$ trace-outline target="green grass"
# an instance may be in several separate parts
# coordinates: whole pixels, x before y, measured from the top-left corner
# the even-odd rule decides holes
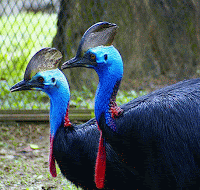
[[[90,91],[90,89],[86,88],[87,87],[83,86],[83,91],[81,92],[75,91],[71,91],[71,95],[70,106],[76,106],[77,108],[84,107],[90,109],[94,109],[94,106],[95,94]],[[116,101],[118,105],[121,105],[127,103],[135,98],[136,98],[139,96],[145,95],[147,93],[144,91],[137,92],[133,90],[131,91],[125,91],[119,90]]]
[[[57,14],[50,14],[38,13],[37,14],[31,13],[22,13],[15,16],[11,15],[8,17],[4,16],[0,18],[0,38],[2,41],[0,55],[0,109],[49,109],[49,100],[46,94],[42,92],[38,92],[32,91],[10,93],[10,87],[16,83],[22,80],[27,65],[33,55],[39,50],[44,47],[51,47],[51,45],[53,38],[56,34],[56,30]],[[74,91],[76,90],[71,91],[71,98],[70,105],[78,108],[82,107],[91,109],[94,108],[94,94],[84,86],[82,92]],[[117,97],[117,102],[119,105],[128,102],[134,98],[141,94],[134,91],[127,92],[123,91],[120,91]]]
[[[3,42],[1,46],[0,57],[0,66],[1,68],[0,73],[1,79],[5,79],[8,83],[15,82],[22,79],[27,64],[32,56],[39,50],[43,47],[47,47],[51,46],[52,40],[56,33],[56,28],[57,14],[51,14],[53,15],[38,13],[37,14],[31,13],[22,13],[15,16],[11,15],[8,17],[4,16],[0,18],[0,29],[1,27],[0,35]]]
[[[26,92],[16,93],[10,94],[9,88],[16,83],[23,79],[24,72],[27,65],[33,55],[39,50],[44,47],[51,47],[51,45],[53,38],[56,34],[57,14],[52,14],[36,13],[38,14],[24,12],[15,16],[11,15],[8,17],[4,16],[0,17],[0,40],[4,43],[1,43],[0,60],[0,108],[3,109],[45,109],[49,107],[48,103],[40,103],[41,99],[45,98],[45,94],[38,92]]]

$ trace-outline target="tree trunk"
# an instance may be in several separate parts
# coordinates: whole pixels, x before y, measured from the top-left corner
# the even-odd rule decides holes
[[[193,74],[199,61],[199,22],[200,14],[197,0],[187,0],[183,1],[179,0],[123,0],[107,1],[103,0],[99,1],[95,0],[61,0],[57,26],[57,34],[54,39],[53,46],[57,48],[63,53],[65,61],[75,56],[81,37],[88,27],[97,22],[102,21],[106,21],[116,23],[119,27],[119,31],[114,40],[114,44],[120,52],[124,61],[124,81],[127,83],[130,79],[141,78],[147,76],[158,77],[161,75],[166,75],[181,79],[186,78]],[[72,88],[81,89],[82,85],[91,86],[95,86],[98,80],[96,74],[92,70],[76,68],[77,69],[68,69],[64,71],[66,74]]]

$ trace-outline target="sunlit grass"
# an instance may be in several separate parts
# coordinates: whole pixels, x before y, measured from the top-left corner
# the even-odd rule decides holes
[[[10,93],[10,87],[16,83],[22,80],[27,65],[33,55],[39,50],[44,47],[51,47],[52,40],[56,34],[57,14],[52,14],[36,13],[38,14],[24,12],[17,15],[18,16],[11,15],[7,17],[5,16],[0,17],[0,38],[2,41],[0,55],[0,109],[49,109],[49,100],[46,94],[42,92],[29,91],[23,92],[18,92]],[[71,98],[70,105],[79,108],[85,108],[94,109],[94,93],[89,89],[84,86],[81,92],[75,91],[76,90],[71,91]],[[117,98],[117,103],[120,105],[126,103],[141,94],[134,91],[127,92],[119,91]]]
[[[56,28],[57,14],[50,14],[52,15],[47,14],[37,13],[38,14],[30,13],[22,13],[15,16],[11,14],[9,17],[3,16],[0,19],[0,26],[1,30],[0,32],[0,36],[2,40],[0,56],[0,67],[1,69],[0,74],[1,78],[5,79],[10,85],[10,82],[17,82],[18,80],[23,78],[24,71],[30,58],[39,50],[43,47],[47,47],[51,46],[52,40],[56,33]]]
[[[27,65],[33,55],[39,50],[44,47],[51,47],[52,40],[56,34],[57,14],[52,14],[36,13],[38,14],[30,13],[26,13],[24,12],[17,15],[4,16],[0,17],[0,40],[4,43],[1,43],[0,58],[0,108],[3,109],[47,109],[49,106],[48,102],[41,104],[41,99],[45,97],[45,93],[35,92],[28,92],[12,93],[11,95],[9,88],[16,83],[23,79],[23,76]]]

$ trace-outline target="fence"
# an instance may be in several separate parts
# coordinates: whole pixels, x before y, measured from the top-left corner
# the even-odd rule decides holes
[[[23,79],[23,75],[26,67],[30,59],[37,51],[43,47],[47,47],[51,46],[53,38],[56,34],[57,12],[56,7],[60,7],[58,5],[59,1],[38,0],[28,1],[22,0],[20,1],[16,0],[6,1],[2,0],[0,3],[0,36],[1,40],[0,63],[0,106],[1,110],[10,109],[47,109],[49,105],[48,100],[45,94],[38,92],[34,92],[10,93],[9,88],[17,82]],[[44,99],[43,103],[38,103],[42,100],[40,99]]]
[[[96,22],[104,20],[119,24],[119,31],[115,39],[114,43],[121,53],[124,61],[124,78],[121,86],[129,86],[129,90],[135,83],[134,78],[142,80],[142,77],[166,75],[181,79],[192,76],[199,67],[200,56],[199,55],[199,37],[200,15],[199,13],[200,5],[198,0],[193,1],[189,0],[184,1],[178,0],[118,0],[113,1],[81,0],[32,0],[28,1],[24,0],[0,0],[0,37],[1,41],[0,62],[0,110],[44,110],[49,109],[49,99],[44,93],[38,92],[30,92],[10,93],[9,87],[23,79],[24,71],[30,59],[37,51],[43,47],[56,47],[63,52],[65,60],[75,55],[78,44],[82,35],[87,28]],[[75,86],[77,89],[85,84],[92,85],[96,88],[97,78],[94,72],[84,69],[70,70],[66,71],[72,91]]]
[[[35,53],[40,49],[44,47],[51,47],[54,36],[55,37],[57,30],[57,18],[59,7],[59,0],[34,0],[30,1],[22,0],[13,0],[7,1],[2,0],[0,3],[0,37],[1,41],[0,62],[0,121],[22,121],[33,121],[36,119],[39,121],[49,121],[49,116],[48,112],[49,106],[49,99],[43,92],[30,92],[10,93],[10,87],[16,83],[23,79],[23,75],[28,62]],[[70,109],[70,118],[74,120],[87,120],[91,118],[92,110],[80,110]]]

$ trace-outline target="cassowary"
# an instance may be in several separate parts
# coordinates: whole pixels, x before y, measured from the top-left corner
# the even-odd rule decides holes
[[[50,98],[50,154],[49,161],[50,171],[53,177],[56,177],[55,159],[62,173],[65,177],[77,186],[79,186],[85,189],[96,189],[96,186],[94,182],[94,172],[96,157],[98,150],[98,145],[100,134],[95,119],[92,119],[84,124],[75,126],[71,125],[68,116],[68,112],[70,93],[67,80],[65,76],[57,67],[59,62],[62,57],[61,53],[57,50],[53,48],[44,48],[35,54],[29,63],[26,69],[23,80],[12,87],[10,92],[28,90],[41,90],[48,94]],[[118,155],[114,151],[108,143],[106,147],[107,155],[107,179],[105,189],[121,189],[130,187],[130,182],[129,182],[133,175],[130,171],[123,167],[123,165],[119,161]]]
[[[200,93],[200,79],[196,79],[186,80],[170,86],[160,89],[149,94],[135,99],[117,108],[116,101],[116,96],[123,74],[123,62],[120,54],[116,48],[111,44],[116,33],[117,25],[106,22],[100,22],[90,27],[83,36],[78,49],[76,56],[62,65],[62,69],[73,67],[85,67],[94,69],[97,73],[99,77],[99,82],[96,93],[95,100],[95,114],[98,125],[102,132],[102,136],[104,140],[100,139],[99,146],[99,150],[96,163],[96,184],[99,188],[103,187],[104,173],[104,167],[101,167],[105,160],[105,156],[104,152],[105,146],[105,141],[110,143],[113,149],[121,156],[121,160],[134,175],[132,179],[133,185],[133,189],[137,189],[141,190],[145,189],[200,189]]]

